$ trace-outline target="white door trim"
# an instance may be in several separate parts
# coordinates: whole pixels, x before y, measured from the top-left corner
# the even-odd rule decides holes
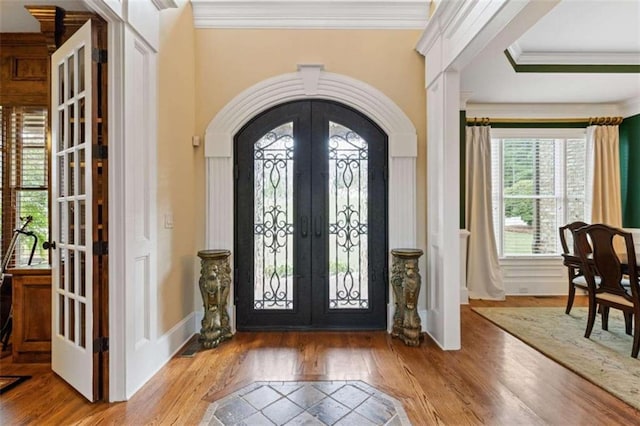
[[[172,0],[141,0],[125,2],[118,0],[82,0],[86,7],[101,16],[108,23],[108,69],[109,203],[109,396],[109,402],[126,400],[147,381],[149,377],[170,359],[173,352],[188,338],[176,332],[177,338],[168,343],[167,334],[155,339],[156,348],[153,359],[145,359],[143,351],[138,351],[140,360],[131,363],[131,347],[127,339],[131,324],[139,311],[132,307],[130,264],[135,261],[136,253],[127,232],[128,221],[132,220],[127,214],[127,190],[131,190],[131,167],[127,167],[125,152],[131,143],[144,143],[155,152],[157,119],[155,112],[157,106],[155,77],[156,73],[155,58],[150,58],[150,66],[137,72],[144,72],[143,80],[147,77],[145,98],[135,105],[144,109],[145,121],[129,121],[124,111],[133,107],[124,101],[136,88],[129,85],[125,78],[132,73],[126,73],[134,64],[126,54],[125,42],[132,37],[138,38],[149,46],[149,55],[154,56],[158,47],[158,37],[160,25],[159,14],[161,10],[176,6]],[[153,170],[146,170],[147,184],[155,189],[155,154],[147,160]],[[147,212],[149,236],[155,238],[155,207]],[[156,324],[155,311],[157,300],[149,299],[145,316]],[[191,314],[174,328],[179,331],[191,330]],[[134,370],[137,376],[129,373],[145,361],[148,365],[145,371]],[[150,268],[150,282],[154,283],[155,266],[154,262]],[[144,135],[144,139],[132,138],[132,134]],[[153,200],[149,200],[148,205],[154,205]]]
[[[208,125],[205,135],[206,181],[206,248],[234,249],[234,221],[233,138],[243,125],[262,111],[286,102],[303,99],[323,99],[336,101],[356,109],[371,118],[388,135],[389,151],[389,248],[416,247],[416,176],[417,136],[415,127],[403,111],[388,97],[374,87],[350,77],[324,71],[322,65],[300,65],[297,72],[282,75],[265,80],[247,89],[238,95],[221,110]],[[236,319],[234,306],[231,302],[228,307],[233,331]],[[392,310],[389,305],[387,310],[388,326],[392,325]],[[232,290],[230,300],[235,300]]]

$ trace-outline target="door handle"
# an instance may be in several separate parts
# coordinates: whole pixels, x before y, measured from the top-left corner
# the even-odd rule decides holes
[[[318,237],[322,236],[323,218],[322,214],[318,216],[316,216],[315,221],[314,232],[316,237]]]
[[[55,250],[56,248],[56,242],[50,242],[46,241],[44,242],[43,243],[43,249],[47,250],[51,249]]]
[[[308,228],[309,226],[308,221],[309,221],[307,216],[305,215],[300,217],[300,226],[301,236],[305,239],[308,235]]]

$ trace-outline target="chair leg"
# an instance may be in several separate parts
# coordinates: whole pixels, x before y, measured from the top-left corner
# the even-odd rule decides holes
[[[602,329],[606,331],[608,331],[608,324],[609,312],[610,308],[608,306],[606,307],[602,307],[601,317],[602,319]]]
[[[598,304],[595,301],[595,297],[591,295],[590,294],[589,300],[589,304],[588,321],[584,337],[589,339],[595,320],[596,312]]]
[[[624,312],[625,324],[625,330],[626,334],[631,336],[632,335],[633,321],[633,314],[628,312]]]
[[[639,358],[638,357],[640,350],[640,315],[635,315],[634,320],[634,338],[631,357],[635,358]]]
[[[575,286],[570,281],[569,285],[569,289],[568,293],[567,304],[565,312],[567,314],[569,314],[572,308],[573,303],[574,301],[575,295],[576,289],[575,291]]]

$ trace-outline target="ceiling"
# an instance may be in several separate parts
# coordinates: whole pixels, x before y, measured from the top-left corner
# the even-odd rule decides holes
[[[631,64],[640,65],[640,0],[562,0],[523,34],[514,37],[499,37],[461,71],[461,90],[470,103],[608,103],[621,104],[640,98],[640,73],[516,72],[504,52],[507,47],[518,64],[568,64]]]
[[[87,10],[87,8],[82,0],[0,0],[0,32],[40,32],[40,27],[39,22],[33,17],[29,13],[24,6],[27,5],[55,5],[67,10]]]
[[[640,0],[562,0],[555,6],[552,0],[540,0],[548,2],[549,12],[525,32],[515,23],[496,39],[461,72],[461,90],[470,103],[600,103],[619,104],[640,98],[640,73],[515,72],[503,51],[508,48],[517,64],[640,64]],[[82,0],[0,0],[0,32],[39,32],[39,24],[24,8],[25,4],[54,4],[68,10],[87,10]]]

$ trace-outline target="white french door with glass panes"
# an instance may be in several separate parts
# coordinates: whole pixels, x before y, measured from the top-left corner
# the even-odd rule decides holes
[[[93,313],[92,193],[92,130],[92,33],[91,20],[84,25],[52,55],[52,179],[51,183],[52,211],[52,273],[52,369],[88,399],[93,401],[97,398],[94,390]]]

